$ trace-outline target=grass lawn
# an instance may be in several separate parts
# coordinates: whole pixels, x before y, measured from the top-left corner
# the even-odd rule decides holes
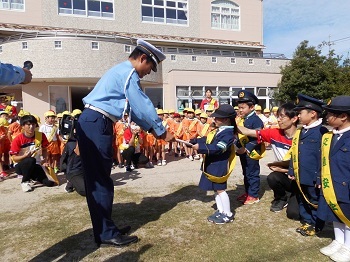
[[[262,180],[261,192],[263,196],[260,203],[249,206],[243,206],[234,199],[242,192],[242,186],[228,188],[228,193],[230,197],[232,209],[235,214],[235,219],[233,223],[222,225],[217,225],[207,222],[206,218],[214,212],[213,206],[214,200],[213,196],[199,190],[196,185],[186,185],[169,188],[168,193],[160,196],[154,190],[154,194],[145,194],[132,192],[120,187],[115,189],[115,203],[113,209],[113,218],[119,226],[128,224],[132,226],[132,234],[139,236],[140,242],[123,248],[105,247],[99,249],[94,245],[90,220],[85,199],[76,194],[66,194],[50,195],[37,203],[26,208],[24,202],[22,210],[13,212],[1,212],[1,219],[0,249],[1,261],[164,261],[330,261],[317,250],[330,243],[333,236],[332,227],[326,227],[319,237],[304,237],[294,231],[301,223],[286,218],[285,212],[273,213],[269,211],[272,193],[266,184],[266,180]]]

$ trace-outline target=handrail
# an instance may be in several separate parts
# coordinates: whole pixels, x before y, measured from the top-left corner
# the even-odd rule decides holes
[[[168,46],[164,47],[159,46],[158,48],[162,50],[164,53],[173,54],[203,55],[210,56],[235,57],[261,58],[270,59],[287,59],[284,54],[276,53],[269,53],[257,52],[243,51],[223,50],[199,48],[185,47],[180,48],[175,46],[171,47]],[[74,33],[55,31],[54,32],[48,31],[42,32],[38,31],[36,32],[22,33],[8,36],[4,38],[0,44],[21,40],[27,39],[40,38],[55,38],[59,37],[68,38],[75,38],[97,40],[101,41],[122,43],[127,44],[131,44],[132,42],[131,38],[122,37],[115,35],[105,34],[107,35],[97,34],[94,35],[82,33],[79,34],[77,31]]]

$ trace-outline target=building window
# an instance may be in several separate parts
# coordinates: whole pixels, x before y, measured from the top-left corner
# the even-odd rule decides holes
[[[191,59],[192,62],[197,62],[197,56],[192,56]]]
[[[254,59],[253,58],[249,58],[248,61],[249,66],[250,65],[254,65]]]
[[[176,61],[176,55],[172,54],[174,55],[171,55],[171,61]]]
[[[0,54],[1,52],[2,54],[3,48],[0,44]]]
[[[27,50],[28,48],[28,43],[26,42],[22,42],[22,50]]]
[[[271,60],[270,59],[266,59],[265,62],[267,66],[270,66],[271,64]]]
[[[113,0],[58,0],[58,10],[59,14],[63,14],[74,15],[89,17],[110,18],[114,18],[114,11]]]
[[[124,48],[124,52],[127,53],[131,53],[131,46],[129,45],[125,45]]]
[[[174,0],[170,1],[158,0],[142,0],[141,8],[142,16],[142,21],[147,22],[162,23],[167,24],[188,25],[188,0]]]
[[[211,62],[213,63],[217,63],[217,57],[211,57]]]
[[[232,64],[236,64],[236,58],[232,57],[230,59],[230,63]]]
[[[215,29],[235,30],[239,30],[240,28],[240,8],[237,4],[227,0],[217,0],[211,2],[211,27]]]
[[[91,43],[91,49],[94,50],[99,50],[99,42],[93,41]]]
[[[62,41],[58,40],[57,40],[55,41],[54,42],[54,48],[57,49],[62,49]]]
[[[0,9],[15,10],[24,10],[24,0],[0,0]]]

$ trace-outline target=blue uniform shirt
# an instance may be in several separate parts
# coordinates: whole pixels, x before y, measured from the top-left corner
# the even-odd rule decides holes
[[[98,82],[92,91],[85,97],[83,99],[84,104],[90,104],[93,106],[103,110],[118,119],[122,118],[124,109],[126,104],[126,97],[128,101],[127,109],[131,111],[131,119],[143,129],[147,131],[153,128],[157,135],[164,134],[165,130],[163,125],[155,110],[154,106],[148,97],[144,93],[141,88],[138,74],[132,65],[130,61],[126,61],[116,65],[107,71]]]
[[[23,69],[17,66],[14,66],[10,64],[6,64],[0,63],[0,85],[14,85],[19,84],[23,82],[25,78],[25,73]]]

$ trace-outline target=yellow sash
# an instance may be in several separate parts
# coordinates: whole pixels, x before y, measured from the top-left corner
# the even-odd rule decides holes
[[[197,119],[193,119],[191,124],[190,124],[188,128],[188,132],[186,133],[190,133],[190,132],[197,123],[199,121]]]
[[[54,125],[48,137],[47,138],[48,142],[51,142],[53,138],[56,133],[57,129],[57,126]]]
[[[234,168],[236,163],[236,160],[235,155],[236,157],[234,145],[232,145],[231,148],[231,154],[228,161],[228,170],[227,174],[221,177],[214,176],[204,171],[206,155],[203,155],[203,172],[210,181],[216,183],[223,183],[227,181]],[[206,144],[210,144],[212,141],[216,134],[217,130],[212,130],[214,131],[209,132],[206,140]]]
[[[176,132],[176,136],[180,136],[182,129],[182,122],[181,122]]]
[[[204,137],[206,134],[210,126],[210,124],[206,123],[203,127],[203,128],[200,134],[200,137]]]
[[[265,155],[266,148],[265,147],[265,143],[261,143],[260,145],[261,147],[261,151],[260,155],[256,150],[251,151],[249,155],[249,157],[255,160],[258,160],[264,157]],[[243,147],[249,142],[249,138],[245,135],[241,134],[238,134],[238,137],[240,142]],[[244,126],[244,120],[245,119],[241,118],[238,123],[239,126]]]
[[[293,167],[296,183],[298,186],[299,190],[301,193],[306,202],[312,206],[312,207],[316,208],[319,206],[310,202],[305,195],[301,188],[300,184],[299,169],[298,154],[299,150],[298,149],[299,141],[301,130],[301,128],[298,128],[293,138],[292,143],[291,151],[292,153],[292,159]]]
[[[329,155],[331,146],[331,142],[333,134],[332,132],[328,132],[323,135],[322,140],[322,163],[321,174],[322,188],[325,199],[327,203],[331,209],[340,220],[350,228],[350,222],[348,218],[344,214],[338,204],[335,193],[332,180],[332,176],[330,170],[329,159]]]

